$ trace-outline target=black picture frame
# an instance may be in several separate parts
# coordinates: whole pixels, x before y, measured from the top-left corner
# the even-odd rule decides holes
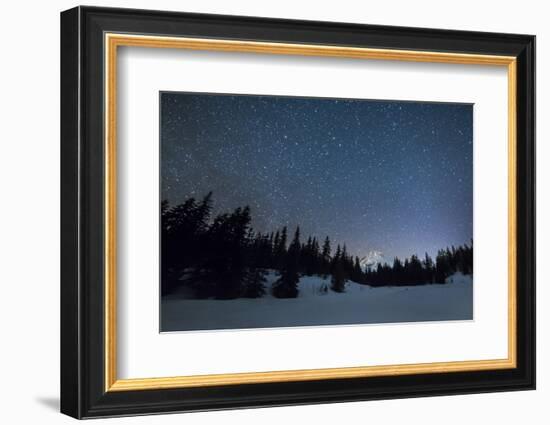
[[[61,13],[61,412],[76,418],[84,418],[253,407],[290,405],[535,389],[535,37],[530,35],[489,33],[275,19],[88,7],[77,7]],[[301,381],[129,391],[105,391],[104,254],[105,205],[104,120],[104,36],[105,32],[228,39],[408,50],[514,56],[517,61],[517,275],[517,367],[511,369]]]

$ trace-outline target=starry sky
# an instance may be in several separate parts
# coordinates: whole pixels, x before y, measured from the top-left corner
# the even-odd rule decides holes
[[[162,92],[160,96],[161,178],[161,197],[174,205],[192,196],[199,198],[213,190],[214,214],[229,211],[239,206],[250,205],[253,229],[267,233],[287,225],[291,236],[299,224],[303,238],[311,234],[321,240],[328,235],[334,246],[345,243],[349,253],[361,257],[372,251],[381,251],[388,262],[395,256],[405,258],[415,253],[435,255],[440,248],[469,242],[473,234],[473,105],[467,104],[270,96]]]

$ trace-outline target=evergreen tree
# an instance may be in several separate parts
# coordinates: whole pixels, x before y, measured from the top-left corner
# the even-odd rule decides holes
[[[397,256],[396,258],[395,256],[392,269],[392,278],[395,284],[400,284],[408,279],[404,276],[404,267],[402,263]]]
[[[242,297],[247,298],[257,298],[262,297],[266,293],[265,284],[267,280],[265,276],[266,274],[265,270],[258,268],[250,268],[246,274],[243,279],[242,286]]]
[[[464,248],[464,273],[468,274],[472,274],[473,272],[473,240],[471,240],[471,242],[470,246],[465,245]]]
[[[339,243],[337,246],[337,249],[333,258],[332,257],[331,265],[330,270],[331,268],[331,273],[333,273],[335,269],[337,264],[340,262],[341,256],[341,249]]]
[[[216,217],[209,231],[208,236],[210,251],[207,261],[200,267],[196,268],[192,278],[197,292],[202,297],[213,297],[225,299],[238,297],[242,292],[242,282],[246,272],[246,255],[248,243],[247,236],[251,219],[249,206],[235,209],[232,214],[223,214]]]
[[[409,282],[414,285],[422,284],[424,275],[423,274],[422,264],[420,260],[416,254],[411,256],[410,263],[410,268],[409,272],[410,280]]]
[[[331,257],[331,249],[330,240],[328,236],[327,236],[323,244],[322,252],[321,256],[322,255],[323,260],[328,261],[330,261]]]
[[[425,283],[433,283],[434,279],[434,273],[435,273],[433,261],[426,251],[425,256],[425,257],[422,264],[424,272],[424,276],[423,281]]]
[[[337,261],[334,267],[331,280],[331,289],[337,293],[341,293],[345,291],[346,277],[343,267],[343,261]]]
[[[280,249],[283,253],[283,255],[286,251],[287,239],[287,228],[288,227],[284,226],[281,233],[280,240]]]
[[[293,298],[297,297],[298,293],[299,274],[296,261],[290,256],[288,256],[285,265],[281,271],[280,277],[273,285],[272,292],[275,297],[280,298]]]
[[[284,266],[286,258],[287,248],[286,249],[287,241],[287,227],[285,226],[281,231],[278,244],[275,248],[275,264],[277,269],[281,270]]]
[[[292,241],[285,256],[284,266],[282,268],[280,278],[274,283],[272,291],[273,295],[278,298],[295,298],[298,294],[299,272],[299,261],[301,248],[300,241],[300,229],[297,227]],[[283,234],[286,240],[286,226],[283,230]]]
[[[289,247],[289,252],[293,251],[293,255],[299,255],[301,249],[300,238],[300,229],[298,225],[297,227],[294,236],[294,237]]]
[[[203,234],[207,231],[208,227],[208,221],[210,217],[212,209],[212,192],[209,192],[202,200],[197,206],[195,222],[195,234]]]
[[[327,235],[324,241],[321,255],[322,271],[323,275],[326,276],[328,275],[330,271],[331,253],[331,247],[330,240],[328,236]]]
[[[320,257],[319,249],[319,245],[318,241],[316,237],[313,237],[312,244],[312,254],[318,264],[319,255]]]
[[[179,283],[179,280],[187,266],[193,263],[196,254],[192,249],[192,245],[196,243],[197,212],[197,204],[194,198],[190,198],[182,204],[173,207],[169,209],[167,203],[161,206],[161,232],[161,250],[162,254],[161,265],[162,294],[170,293]],[[182,239],[188,243],[181,245]]]
[[[302,248],[300,255],[301,261],[301,267],[305,274],[310,276],[314,274],[317,269],[316,259],[315,244],[315,239],[309,236],[306,244]]]
[[[436,258],[435,273],[435,283],[445,283],[445,279],[451,274],[451,269],[449,260],[448,256],[449,250],[439,250]]]

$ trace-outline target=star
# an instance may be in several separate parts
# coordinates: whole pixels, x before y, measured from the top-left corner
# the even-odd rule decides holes
[[[350,253],[361,257],[373,250],[384,251],[388,258],[404,258],[427,252],[434,257],[438,249],[468,243],[472,237],[473,145],[473,107],[467,104],[385,101],[369,100],[163,92],[161,96],[161,198],[176,206],[192,196],[199,199],[211,191],[213,203],[212,217],[249,204],[252,208],[252,227],[255,232],[270,233],[282,228],[300,226],[304,239],[310,236],[322,239],[328,234],[334,245],[345,245]]]

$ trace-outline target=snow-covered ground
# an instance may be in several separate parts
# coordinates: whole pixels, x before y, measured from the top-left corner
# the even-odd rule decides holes
[[[461,320],[471,320],[473,316],[473,292],[472,277],[456,273],[447,279],[447,284],[441,285],[437,284],[414,286],[372,287],[347,281],[345,293],[336,293],[330,290],[330,277],[325,279],[319,276],[303,276],[299,283],[299,297],[292,299],[276,299],[269,292],[264,297],[256,299],[212,300],[185,299],[185,293],[174,293],[164,297],[161,303],[161,331],[176,331],[301,326],[430,321]],[[271,272],[267,276],[268,280],[267,287],[277,280],[277,273]]]

